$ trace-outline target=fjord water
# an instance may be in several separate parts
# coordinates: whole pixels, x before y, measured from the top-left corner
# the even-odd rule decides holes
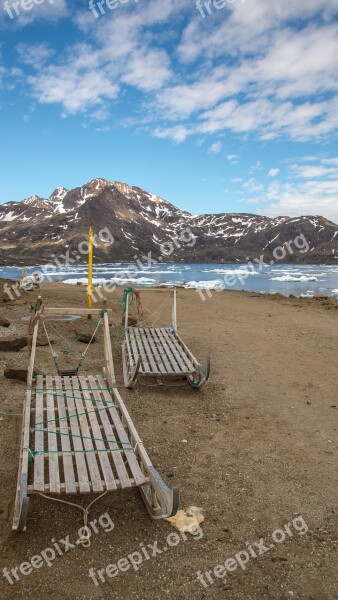
[[[338,265],[318,265],[276,264],[272,265],[258,264],[251,265],[247,264],[157,264],[149,265],[145,264],[115,263],[94,265],[94,285],[105,285],[109,283],[115,283],[119,285],[136,285],[140,287],[169,286],[178,286],[195,289],[221,290],[225,289],[242,290],[261,293],[280,293],[286,296],[290,295],[310,297],[314,295],[338,295]],[[69,284],[87,283],[87,265],[66,266],[47,270],[48,278],[55,281],[62,281]],[[0,277],[19,279],[21,275],[21,267],[0,267]],[[26,275],[36,272],[44,273],[44,267],[27,267]]]

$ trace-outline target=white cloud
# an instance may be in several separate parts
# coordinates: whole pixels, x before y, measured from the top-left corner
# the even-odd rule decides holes
[[[45,0],[39,4],[32,3],[32,7],[28,10],[23,8],[19,2],[14,3],[9,0],[8,3],[8,10],[5,10],[4,6],[0,13],[0,26],[4,25],[21,28],[29,25],[36,21],[42,20],[47,21],[56,21],[62,18],[69,16],[69,11],[67,3],[67,0]],[[17,5],[16,10],[13,6],[13,3]]]
[[[148,4],[122,3],[112,12],[107,8],[103,17],[95,19],[89,10],[76,12],[75,22],[85,35],[86,43],[65,47],[56,58],[49,56],[50,47],[42,43],[21,48],[20,56],[24,63],[36,69],[27,79],[34,99],[42,103],[59,103],[65,114],[81,113],[105,106],[110,108],[132,85],[146,100],[135,103],[142,110],[137,126],[144,126],[157,137],[171,138],[175,141],[184,141],[187,136],[220,136],[228,131],[247,140],[251,135],[266,142],[278,139],[301,141],[326,139],[338,130],[338,23],[335,18],[338,14],[338,0],[249,0],[229,4],[221,19],[201,19],[190,0],[153,0]],[[66,0],[54,0],[54,7],[47,0],[38,7],[46,17],[66,14]]]
[[[328,186],[324,183],[315,185],[311,184],[301,186],[283,185],[279,191],[278,197],[275,202],[263,204],[268,198],[266,197],[261,199],[264,213],[270,216],[286,215],[291,216],[316,215],[323,215],[338,224],[338,179],[332,185]]]
[[[220,141],[218,141],[214,143],[209,147],[208,152],[210,154],[218,154],[222,149],[222,142]]]
[[[163,128],[163,129],[159,127],[155,129],[154,134],[155,137],[162,139],[166,138],[171,139],[177,143],[184,142],[189,134],[189,130],[183,126],[178,125],[170,128]]]
[[[300,178],[309,179],[319,178],[326,177],[326,178],[331,177],[338,177],[338,168],[329,168],[322,165],[293,165],[292,169],[295,175]]]
[[[37,68],[41,67],[49,61],[53,57],[54,53],[53,49],[46,42],[42,42],[34,45],[30,45],[26,43],[22,43],[17,46],[17,50],[19,57],[20,61],[25,64]]]
[[[259,192],[263,191],[264,187],[263,186],[260,182],[258,182],[253,178],[252,178],[247,181],[247,182],[243,184],[243,188],[245,188],[248,192],[253,193]]]
[[[268,174],[269,174],[269,176],[273,178],[277,176],[280,172],[280,169],[278,168],[271,168]]]
[[[336,157],[329,158],[317,157],[303,157],[304,164],[290,165],[289,172],[291,179],[283,182],[275,180],[267,185],[252,179],[245,183],[242,187],[253,196],[242,200],[257,205],[257,212],[273,217],[283,215],[293,216],[314,215],[322,215],[338,224],[338,161]],[[307,164],[316,160],[317,164]],[[329,167],[322,165],[330,165]]]

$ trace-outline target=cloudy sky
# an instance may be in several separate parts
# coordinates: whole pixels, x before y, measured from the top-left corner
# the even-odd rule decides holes
[[[244,212],[279,215],[321,214],[338,224],[338,0],[217,0],[197,3],[193,0],[90,0],[59,0],[0,0],[0,124],[1,138],[0,203],[37,194],[47,198],[56,186],[76,187],[95,177],[124,181],[144,188],[191,212]]]

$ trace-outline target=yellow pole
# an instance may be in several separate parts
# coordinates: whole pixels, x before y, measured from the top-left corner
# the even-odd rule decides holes
[[[88,263],[88,290],[87,303],[88,309],[92,309],[92,303],[93,281],[93,230],[91,225],[90,224],[89,233],[89,240]],[[89,320],[91,317],[91,315],[88,315]]]
[[[25,276],[25,268],[23,265],[22,268],[21,280],[23,280]]]

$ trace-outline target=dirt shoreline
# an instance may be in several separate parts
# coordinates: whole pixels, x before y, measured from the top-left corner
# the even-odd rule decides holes
[[[107,296],[107,307],[113,309],[112,330],[114,361],[119,389],[154,465],[170,486],[179,485],[181,493],[181,509],[196,504],[204,509],[203,538],[190,538],[144,562],[138,570],[131,569],[96,586],[88,576],[89,568],[99,570],[138,550],[141,543],[165,547],[167,536],[175,530],[166,522],[155,523],[150,520],[137,490],[114,492],[105,496],[93,508],[89,517],[96,520],[107,511],[115,526],[112,532],[99,530],[88,549],[78,546],[28,575],[20,574],[20,580],[11,586],[2,574],[2,568],[13,569],[52,545],[50,540],[75,539],[83,521],[80,511],[34,496],[31,501],[27,533],[20,535],[11,532],[11,519],[16,483],[21,421],[19,417],[0,416],[1,453],[0,460],[1,487],[0,492],[0,599],[82,600],[115,599],[157,600],[168,595],[173,599],[286,600],[334,600],[338,598],[337,561],[338,518],[337,501],[337,371],[338,301],[332,298],[300,299],[231,291],[215,293],[203,303],[196,291],[179,288],[178,293],[178,326],[183,339],[202,362],[210,354],[212,367],[210,383],[200,393],[188,387],[138,387],[132,392],[123,387],[120,345],[122,338],[122,288]],[[293,535],[231,574],[205,587],[197,579],[197,572],[212,570],[262,538],[270,544],[272,533],[301,515],[309,529],[303,536],[293,529]],[[24,348],[16,353],[0,352],[1,412],[20,412],[26,384],[5,379],[3,373],[6,364],[27,364],[28,350]],[[0,302],[0,314],[11,322],[10,329],[0,328],[0,338],[25,335],[28,324],[20,319],[28,314],[37,292],[22,296],[13,303]],[[44,301],[49,306],[85,306],[85,287],[46,282],[40,290]],[[157,288],[141,292],[144,305],[154,312],[169,295],[169,289]],[[53,373],[49,347],[39,348],[38,367]],[[99,369],[102,359],[98,342],[85,369]],[[64,336],[75,336],[78,325],[74,323],[56,324]],[[167,322],[171,319],[169,303],[160,316]],[[92,497],[76,497],[75,502],[86,506]],[[53,331],[57,352],[62,353],[62,344]]]

